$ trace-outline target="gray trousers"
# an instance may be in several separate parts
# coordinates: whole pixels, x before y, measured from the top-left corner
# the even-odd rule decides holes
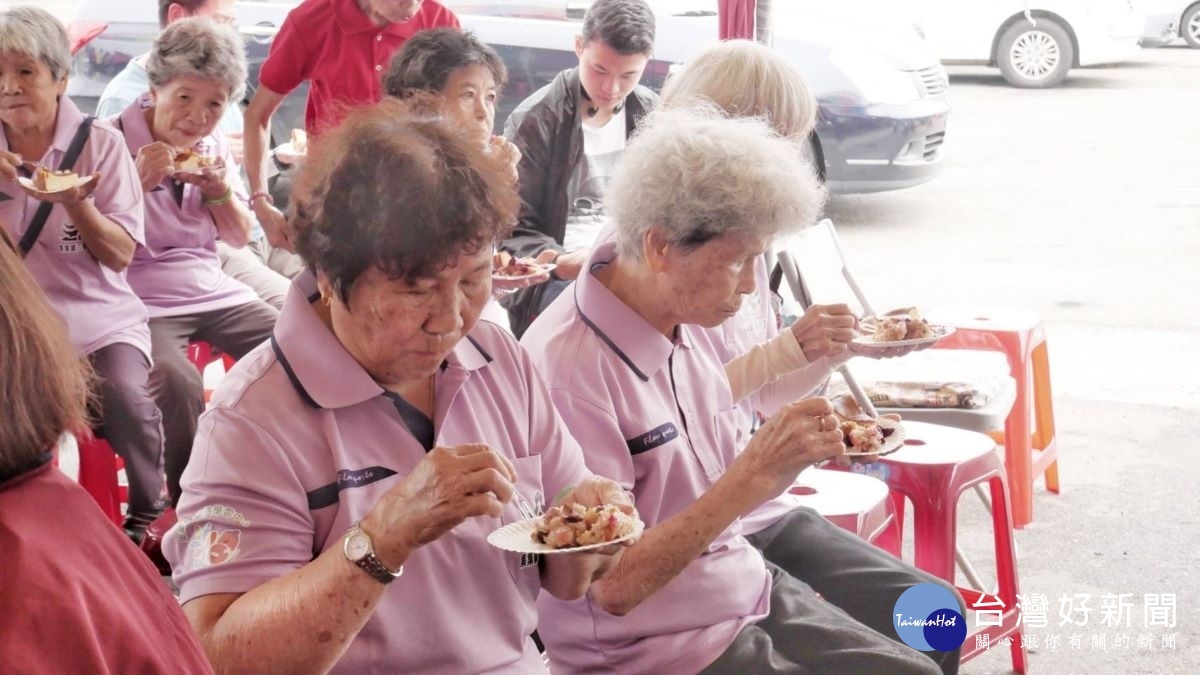
[[[128,516],[147,521],[158,514],[157,502],[161,499],[163,487],[163,436],[160,412],[149,391],[148,380],[151,370],[149,361],[140,349],[128,344],[118,343],[101,348],[88,356],[99,381],[97,387],[98,399],[94,417],[99,421],[98,431],[124,461],[128,485]]]
[[[223,272],[253,289],[260,298],[277,309],[281,309],[289,288],[291,279],[304,269],[301,259],[296,255],[284,250],[272,247],[263,239],[249,242],[244,248],[233,248],[222,242],[217,241],[217,251]]]
[[[941,673],[952,675],[958,671],[959,652],[919,652],[901,643],[893,628],[893,610],[899,595],[917,583],[934,583],[947,588],[958,598],[957,592],[943,581],[903,562],[827,521],[812,509],[799,507],[770,527],[747,537],[773,568],[775,577],[769,618],[744,629],[725,653],[704,673]],[[960,597],[960,613],[966,612]]]
[[[187,359],[188,342],[205,341],[234,358],[240,358],[270,336],[279,312],[263,301],[258,300],[240,306],[188,315],[149,319],[154,367],[150,377],[150,390],[163,414],[165,465],[168,491],[173,505],[177,503],[180,495],[179,481],[189,459],[199,417],[204,408],[202,373]]]

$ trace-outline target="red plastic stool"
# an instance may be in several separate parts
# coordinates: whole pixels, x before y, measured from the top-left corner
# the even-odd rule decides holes
[[[801,472],[788,492],[797,505],[810,507],[834,524],[899,556],[899,527],[889,495],[888,486],[882,481],[866,476],[844,472],[810,468]]]
[[[1044,328],[1039,316],[1032,311],[1008,308],[956,306],[931,310],[926,315],[931,323],[955,326],[956,332],[936,344],[936,348],[982,349],[1005,352],[1017,388],[1017,396],[1002,433],[996,432],[993,437],[1005,447],[1004,460],[1010,482],[1014,527],[1022,528],[1033,520],[1033,483],[1044,474],[1047,489],[1055,494],[1060,491],[1047,345]]]
[[[188,358],[197,368],[203,377],[206,367],[218,359],[223,359],[223,364],[226,371],[230,370],[237,361],[231,356],[220,352],[212,347],[209,343],[202,341],[189,342],[188,353]],[[209,401],[212,391],[205,388],[204,397],[205,404]]]
[[[905,497],[913,503],[915,566],[954,584],[955,580],[957,502],[963,493],[986,481],[991,493],[998,593],[990,597],[997,598],[1003,608],[988,611],[999,614],[996,625],[977,628],[968,635],[962,654],[963,663],[986,650],[975,639],[986,634],[988,645],[998,643],[1006,637],[1012,637],[1011,653],[1014,671],[1025,673],[1026,656],[1017,606],[1018,580],[1013,528],[1005,470],[994,441],[984,434],[938,425],[909,421],[904,423],[907,437],[903,448],[874,465],[862,465],[866,471],[883,476],[891,490],[896,513],[902,528]],[[981,590],[957,587],[969,605],[983,594]]]
[[[117,526],[121,526],[123,522],[121,505],[128,501],[127,488],[118,484],[117,475],[123,464],[122,460],[117,456],[107,441],[92,434],[79,434],[77,438],[79,461],[79,476],[78,481],[81,487],[92,496],[106,516]]]

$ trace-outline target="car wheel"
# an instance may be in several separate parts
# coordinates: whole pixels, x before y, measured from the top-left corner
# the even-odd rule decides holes
[[[1074,61],[1073,45],[1067,32],[1058,22],[1042,17],[1037,17],[1034,23],[1024,20],[1017,22],[1004,31],[998,43],[997,61],[1003,77],[1012,86],[1024,88],[1044,88],[1056,86],[1065,78]]]
[[[1188,8],[1183,14],[1180,27],[1180,34],[1191,48],[1200,48],[1200,2]]]

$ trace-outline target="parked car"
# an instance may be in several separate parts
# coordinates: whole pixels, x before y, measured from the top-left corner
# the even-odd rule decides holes
[[[947,82],[943,68],[909,25],[871,26],[846,18],[804,15],[775,25],[774,44],[805,75],[820,104],[819,122],[809,144],[829,189],[836,193],[869,192],[901,188],[929,180],[939,172],[948,113]],[[511,74],[497,112],[497,130],[514,107],[561,71],[577,64],[572,44],[590,0],[444,0],[460,17],[464,26],[498,49]],[[68,92],[85,111],[93,110],[105,84],[134,57],[145,52],[158,29],[153,2],[121,3],[118,9],[108,0],[80,0],[71,31],[81,45],[76,55]],[[641,83],[660,90],[671,69],[719,38],[714,1],[661,0],[652,3],[659,15],[656,48]],[[298,0],[254,0],[237,3],[238,22],[246,39],[251,68],[247,96],[252,95],[272,35]],[[276,141],[285,141],[291,129],[303,126],[305,91],[299,91],[287,97],[271,129]]]
[[[824,0],[851,6],[863,13],[904,6],[943,64],[982,64],[998,67],[1008,84],[1024,88],[1042,88],[1058,86],[1073,67],[1119,63],[1137,54],[1145,20],[1131,8],[1133,0],[900,0]]]
[[[1181,37],[1190,48],[1200,48],[1200,0],[1136,0],[1135,9],[1146,17],[1146,26],[1141,39],[1141,45],[1148,47],[1157,47],[1169,44]]]

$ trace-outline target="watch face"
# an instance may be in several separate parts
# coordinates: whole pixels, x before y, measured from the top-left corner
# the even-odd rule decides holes
[[[345,554],[347,558],[353,561],[357,561],[361,560],[371,552],[371,543],[368,537],[362,532],[356,532],[348,536],[345,546]]]

